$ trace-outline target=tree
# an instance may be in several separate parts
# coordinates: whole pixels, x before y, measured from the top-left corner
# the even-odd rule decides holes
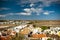
[[[41,26],[41,28],[43,31],[49,28],[46,26]]]
[[[49,40],[53,40],[50,38],[46,39]]]

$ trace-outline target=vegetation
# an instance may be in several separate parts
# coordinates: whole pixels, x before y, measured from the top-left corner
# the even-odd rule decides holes
[[[50,38],[46,39],[49,40],[53,40]]]
[[[33,26],[34,28],[39,27],[37,25],[33,24]]]
[[[46,26],[41,26],[41,28],[43,31],[49,28]]]

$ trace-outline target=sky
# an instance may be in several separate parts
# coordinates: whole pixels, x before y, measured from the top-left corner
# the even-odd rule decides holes
[[[0,20],[60,20],[60,0],[0,0]]]

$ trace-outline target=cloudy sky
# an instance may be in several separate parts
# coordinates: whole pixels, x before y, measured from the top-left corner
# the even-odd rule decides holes
[[[60,0],[0,0],[0,20],[60,20]]]

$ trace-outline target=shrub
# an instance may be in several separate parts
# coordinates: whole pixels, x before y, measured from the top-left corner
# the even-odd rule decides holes
[[[50,38],[46,39],[49,40],[53,40]]]
[[[41,29],[44,30],[48,29],[48,27],[46,26],[41,26]]]

